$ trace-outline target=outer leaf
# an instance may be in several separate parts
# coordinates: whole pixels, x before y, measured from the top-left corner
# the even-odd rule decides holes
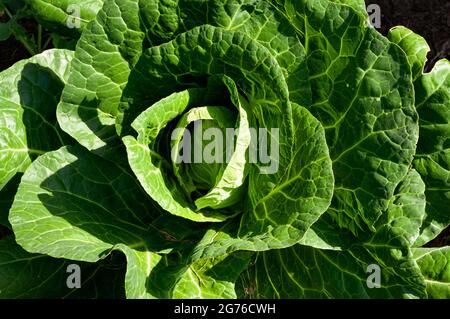
[[[313,94],[313,104],[308,107],[325,127],[336,181],[334,196],[330,211],[341,227],[346,227],[355,233],[375,230],[374,225],[386,209],[396,187],[406,174],[412,161],[418,137],[417,115],[413,103],[414,99],[410,67],[404,53],[397,45],[393,44],[372,28],[368,28],[366,20],[350,7],[325,0],[311,0],[291,1],[287,0],[285,6],[291,22],[297,26],[300,37],[305,46]]]
[[[389,31],[388,36],[389,40],[399,45],[407,55],[409,63],[411,67],[413,75],[413,80],[415,81],[422,76],[423,71],[427,58],[427,54],[430,50],[426,40],[412,31],[405,27],[398,26],[393,28]]]
[[[410,247],[418,235],[425,208],[424,184],[417,172],[411,171],[398,187],[389,207],[380,220],[375,234],[368,238],[362,233],[358,238],[348,232],[343,232],[331,224],[325,215],[311,228],[315,233],[307,232],[300,245],[285,249],[259,253],[255,268],[250,273],[242,275],[244,293],[252,292],[256,297],[270,298],[382,298],[425,297],[425,285],[420,271],[411,255]],[[381,280],[379,288],[370,288],[367,283],[368,277],[374,270],[367,271],[370,264],[379,267]],[[333,238],[338,233],[339,239]],[[313,246],[318,248],[307,247],[303,245]],[[336,248],[336,242],[341,244]]]
[[[100,158],[79,147],[64,147],[57,151],[47,153],[36,160],[24,175],[10,212],[9,220],[12,226],[18,243],[28,251],[57,257],[94,262],[106,254],[118,243],[138,248],[146,246],[161,250],[177,246],[159,239],[164,236],[159,232],[149,232],[149,225],[158,214],[152,203],[143,192],[134,177],[121,167]],[[166,247],[154,247],[165,243]]]
[[[247,255],[232,255],[214,259],[207,259],[198,261],[192,264],[185,264],[179,256],[163,256],[148,252],[142,252],[123,247],[121,247],[125,253],[128,260],[129,268],[126,278],[127,296],[130,298],[193,298],[191,299],[204,298],[212,299],[221,298],[236,298],[234,284],[239,274],[247,267],[249,259]]]
[[[391,199],[387,210],[382,216],[376,225],[377,229],[376,234],[369,236],[362,234],[357,238],[349,231],[345,229],[338,229],[336,224],[329,214],[325,214],[307,231],[305,235],[299,243],[303,245],[326,250],[345,250],[355,243],[376,242],[383,245],[388,242],[393,246],[407,248],[411,246],[418,237],[420,232],[420,228],[425,217],[425,185],[417,171],[411,170],[405,178],[396,189],[395,194]]]
[[[300,245],[309,246],[315,248],[327,250],[335,250],[340,251],[352,244],[352,239],[354,239],[351,235],[351,231],[344,229],[340,229],[337,231],[335,222],[329,214],[325,213],[320,217],[318,221],[311,226],[307,231],[304,236],[299,242]]]
[[[415,169],[420,173],[426,184],[426,191],[427,205],[426,209],[427,215],[422,228],[420,238],[416,241],[416,246],[421,246],[434,238],[444,229],[450,225],[450,215],[449,211],[450,203],[450,63],[446,60],[441,60],[435,66],[431,73],[425,74],[416,81],[416,105],[420,119],[420,137],[414,162]]]
[[[222,257],[223,258],[201,260],[195,263],[187,270],[185,275],[177,282],[173,296],[175,298],[190,298],[195,299],[202,298],[206,299],[217,298],[236,298],[235,287],[235,283],[238,277],[248,266],[250,254],[244,253],[237,253]],[[165,278],[161,278],[161,281],[165,282]]]
[[[365,1],[359,0],[331,0],[345,5],[350,6],[358,12],[362,17],[367,18],[368,15]]]
[[[57,124],[55,111],[62,89],[67,78],[68,65],[74,53],[64,50],[50,50],[26,60],[20,61],[8,69],[0,73],[0,187],[0,191],[17,172],[23,172],[28,167],[35,156],[58,148],[66,143],[68,139]]]
[[[0,41],[4,41],[8,39],[11,35],[12,34],[11,25],[12,21],[9,21],[5,23],[0,23]]]
[[[425,199],[425,184],[418,172],[412,169],[398,186],[393,197],[391,199],[386,213],[384,213],[376,226],[377,232],[370,241],[382,244],[386,244],[397,247],[403,247],[407,248],[411,247],[419,236],[421,226],[426,214],[425,213],[426,200]]]
[[[448,194],[450,159],[447,143],[450,125],[449,104],[448,100],[450,95],[449,64],[446,60],[439,61],[431,73],[423,74],[427,54],[430,49],[422,37],[403,27],[397,27],[390,30],[389,35],[390,40],[400,45],[407,55],[412,68],[415,81],[416,104],[420,119],[420,135],[416,157],[414,164],[424,179],[427,186],[427,217],[423,226],[421,237],[417,241],[416,246],[422,245],[433,239],[446,227],[450,224],[450,215],[445,213],[447,207],[450,203]]]
[[[425,297],[424,287],[421,275],[413,261],[405,258],[400,251],[396,253],[389,251],[388,247],[382,248],[356,247],[344,252],[316,249],[304,246],[297,245],[291,248],[262,253],[258,258],[254,276],[251,276],[251,280],[244,283],[247,292],[251,290],[256,298],[392,298]],[[367,271],[369,265],[376,265],[380,266],[381,284],[380,288],[368,288],[367,280],[372,271]]]
[[[107,1],[94,20],[86,29],[78,42],[69,80],[64,90],[58,109],[58,121],[64,129],[68,133],[84,146],[91,150],[98,149],[106,145],[110,147],[96,151],[101,154],[107,153],[107,158],[114,159],[116,151],[113,147],[118,144],[114,127],[115,117],[118,111],[117,106],[130,72],[130,64],[134,64],[136,57],[141,54],[144,35],[140,28],[137,0],[114,0]]]
[[[0,299],[9,298],[120,298],[124,296],[123,291],[123,287],[120,282],[123,278],[123,268],[118,264],[111,264],[105,261],[98,264],[90,264],[58,259],[54,259],[44,255],[32,254],[28,253],[15,243],[12,237],[8,237],[0,241]],[[67,267],[72,264],[80,265],[81,285],[81,289],[69,289],[67,286],[67,279],[71,272],[67,272]]]
[[[446,299],[450,298],[450,247],[443,247],[439,248],[419,248],[414,250],[414,255],[425,279],[427,289],[428,297],[437,299],[438,298]]]

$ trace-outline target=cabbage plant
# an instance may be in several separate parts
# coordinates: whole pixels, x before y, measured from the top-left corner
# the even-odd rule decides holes
[[[272,1],[242,0],[107,0],[88,2],[102,8],[88,13],[75,51],[54,49],[20,62],[0,74],[0,222],[12,232],[0,241],[0,297],[242,298],[450,298],[450,247],[433,247],[429,243],[450,225],[450,62],[439,60],[429,74],[423,72],[429,47],[422,37],[403,27],[392,28],[386,38],[370,26],[363,0],[284,0]],[[81,269],[82,284],[79,290],[70,290],[67,270],[75,265]],[[55,1],[31,1],[38,7],[55,6]],[[51,10],[40,10],[41,18],[53,22]],[[61,1],[61,7],[85,1]],[[227,136],[231,142],[222,143],[219,137]]]

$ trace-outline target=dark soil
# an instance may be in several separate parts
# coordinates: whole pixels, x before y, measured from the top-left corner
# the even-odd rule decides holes
[[[0,239],[1,239],[7,236],[12,234],[11,230],[10,230],[7,228],[1,225],[0,226]],[[5,212],[0,212],[3,213]]]
[[[13,64],[18,61],[30,57],[30,55],[27,50],[23,47],[21,43],[13,38],[11,38],[6,41],[0,43],[0,70],[6,69]]]
[[[450,245],[450,227],[447,227],[440,235],[433,240],[429,242],[424,246],[426,247],[441,247]]]
[[[366,4],[379,4],[381,11],[381,29],[379,30],[382,34],[386,35],[390,28],[399,25],[405,26],[426,39],[432,51],[428,54],[428,63],[425,71],[429,71],[437,60],[444,58],[450,59],[450,0],[366,0]]]
[[[6,69],[12,65],[16,62],[30,57],[30,54],[21,43],[12,36],[8,40],[0,42],[0,71]],[[20,22],[30,34],[36,34],[37,24],[35,20],[31,19],[24,19]],[[0,12],[0,22],[4,22],[8,21],[6,14]]]

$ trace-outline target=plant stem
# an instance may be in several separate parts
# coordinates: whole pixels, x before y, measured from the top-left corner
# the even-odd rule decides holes
[[[6,6],[5,4],[4,8],[6,13],[11,20],[13,17],[11,13]]]
[[[15,34],[16,35],[16,39],[20,41],[25,48],[29,53],[32,56],[34,56],[36,53],[31,46],[27,43],[26,39],[24,39],[20,36],[18,36]]]
[[[13,33],[16,39],[24,46],[31,56],[35,55],[36,54],[32,47],[27,43],[27,39],[25,39],[13,29]],[[14,20],[14,16],[12,14],[5,5],[4,7],[5,11],[8,16],[11,20]]]
[[[38,51],[40,54],[43,50],[42,45],[42,28],[41,24],[38,24],[38,28],[37,43]]]
[[[52,39],[52,35],[49,35],[46,41],[45,41],[43,46],[42,51],[46,50]]]

